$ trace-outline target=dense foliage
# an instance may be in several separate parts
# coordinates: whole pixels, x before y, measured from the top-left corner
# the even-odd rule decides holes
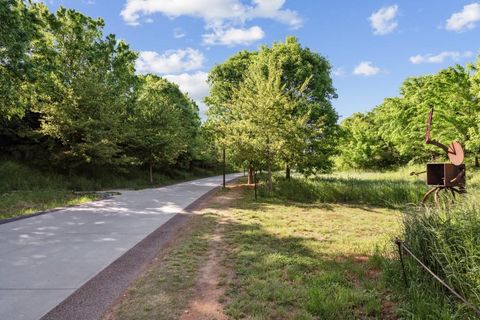
[[[456,139],[466,147],[467,155],[471,158],[477,158],[480,148],[480,133],[478,123],[478,119],[480,115],[480,59],[475,66],[470,65],[465,68],[458,65],[442,70],[435,74],[416,77],[406,79],[400,88],[400,97],[388,98],[381,104],[366,114],[357,113],[343,121],[341,125],[344,130],[344,135],[340,146],[341,154],[338,158],[338,164],[343,167],[366,169],[376,169],[413,162],[421,162],[442,157],[441,150],[433,146],[428,146],[424,144],[425,128],[425,123],[428,112],[433,108],[434,112],[432,131],[432,137],[446,145]]]
[[[199,152],[198,148],[204,146],[197,106],[190,98],[179,90],[178,86],[154,75],[139,76],[135,74],[135,62],[137,55],[124,41],[118,40],[113,34],[103,35],[103,19],[93,19],[73,10],[62,8],[52,14],[45,5],[40,3],[26,3],[20,0],[1,1],[0,10],[0,146],[2,157],[31,163],[44,168],[54,168],[65,173],[94,172],[107,168],[121,171],[140,166],[163,169],[174,167],[188,169],[193,162],[198,163],[214,160],[207,152]]]
[[[210,96],[206,98],[206,102],[210,107],[208,115],[207,126],[213,133],[219,146],[226,149],[234,162],[252,167],[267,169],[270,189],[272,168],[279,165],[285,165],[288,177],[291,166],[304,173],[328,170],[331,166],[330,156],[335,153],[335,140],[338,136],[337,115],[330,102],[336,95],[330,76],[330,66],[327,60],[318,54],[302,47],[294,37],[288,37],[284,43],[276,43],[271,47],[262,46],[258,52],[243,51],[236,54],[223,63],[214,67],[209,74],[209,81],[211,88]]]

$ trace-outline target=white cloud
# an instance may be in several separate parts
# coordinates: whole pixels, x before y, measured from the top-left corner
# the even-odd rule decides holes
[[[250,5],[246,5],[240,0],[133,0],[127,0],[126,4],[121,12],[121,16],[126,23],[132,25],[138,25],[140,17],[160,13],[172,18],[183,16],[189,16],[204,19],[208,25],[221,25],[226,22],[242,22],[256,18],[266,18],[275,20],[289,25],[292,27],[297,28],[302,25],[302,20],[296,12],[288,9],[282,9],[286,0],[252,0]]]
[[[464,6],[462,11],[454,13],[447,21],[446,25],[446,29],[459,32],[462,31],[475,28],[476,22],[480,21],[480,3],[472,3]]]
[[[166,75],[163,77],[179,85],[180,88],[183,92],[188,93],[191,98],[195,100],[201,100],[209,94],[209,87],[207,82],[208,74],[207,72],[200,71],[193,73],[184,73],[176,75]]]
[[[202,36],[204,44],[209,45],[226,45],[230,46],[237,45],[248,45],[263,38],[265,34],[263,30],[258,26],[254,26],[246,29],[240,28],[233,28],[233,27],[226,29],[218,28],[220,29],[214,29],[214,32],[209,34],[205,34]]]
[[[136,62],[136,70],[141,73],[154,73],[158,74],[177,73],[194,70],[202,68],[205,58],[203,54],[197,50],[190,48],[185,48],[187,49],[169,50],[162,54],[160,54],[154,51],[141,51]]]
[[[203,35],[204,43],[230,45],[240,44],[242,45],[251,43],[262,38],[264,34],[260,27],[256,26],[249,28],[244,28],[245,22],[258,18],[274,20],[286,24],[295,29],[301,27],[303,22],[301,18],[296,11],[283,8],[286,0],[251,0],[248,4],[241,0],[132,0],[127,0],[121,13],[123,20],[130,25],[139,25],[142,18],[146,21],[149,21],[151,15],[158,13],[173,19],[180,16],[186,16],[203,19],[205,23],[205,28],[211,32]]]
[[[209,86],[207,82],[208,74],[207,72],[198,71],[194,73],[184,73],[177,75],[167,75],[163,77],[166,79],[179,85],[181,91],[188,94],[190,98],[192,98],[196,102],[199,107],[201,117],[205,118],[206,105],[203,103],[203,99],[209,94]]]
[[[385,35],[393,31],[398,25],[398,23],[395,18],[396,18],[398,11],[398,5],[393,5],[388,7],[384,7],[377,11],[373,13],[369,18],[371,25],[374,30],[374,34],[379,35]]]
[[[270,18],[288,25],[295,29],[302,27],[303,22],[301,18],[297,12],[287,9],[282,9],[283,5],[284,5],[286,0],[251,0],[255,6],[251,9],[247,10],[246,18],[252,19],[255,18]]]
[[[367,76],[372,76],[378,74],[381,70],[381,69],[373,65],[374,64],[370,61],[362,61],[364,62],[360,62],[355,68],[354,67],[353,74],[358,75]]]
[[[175,28],[173,34],[174,38],[183,38],[186,34],[183,30],[182,28]]]
[[[429,63],[438,63],[436,64],[443,63],[447,59],[452,59],[453,61],[457,61],[465,57],[470,57],[474,54],[470,51],[463,52],[453,51],[444,51],[435,55],[431,54],[427,54],[423,55],[419,54],[409,58],[410,62],[414,64]]]
[[[344,77],[346,74],[346,72],[344,68],[343,67],[339,67],[334,69],[333,68],[332,74],[336,77]]]

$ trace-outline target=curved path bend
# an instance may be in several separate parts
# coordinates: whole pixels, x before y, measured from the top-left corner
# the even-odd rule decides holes
[[[216,176],[158,188],[133,191],[122,191],[121,195],[111,198],[7,223],[0,225],[0,319],[14,320],[18,319],[35,320],[43,316],[130,249],[196,200],[221,184],[222,176]],[[230,180],[240,176],[240,174],[229,174],[226,180]]]

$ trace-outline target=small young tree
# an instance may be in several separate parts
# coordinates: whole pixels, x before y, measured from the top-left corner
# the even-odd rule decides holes
[[[129,122],[128,135],[129,150],[132,156],[136,157],[142,163],[148,165],[149,170],[150,182],[154,183],[153,174],[153,169],[155,165],[162,164],[173,164],[182,153],[186,152],[189,141],[189,128],[183,120],[183,111],[189,101],[183,95],[175,84],[171,83],[164,79],[154,75],[148,75],[141,78],[141,84],[138,90],[138,96]]]
[[[273,59],[263,60],[257,61],[249,67],[244,80],[235,96],[234,102],[230,112],[232,120],[227,129],[227,136],[231,143],[235,147],[246,149],[247,145],[253,157],[257,155],[265,160],[267,167],[267,187],[272,190],[272,171],[273,165],[281,151],[288,145],[293,144],[291,138],[299,136],[299,139],[293,139],[299,144],[298,149],[303,149],[306,141],[303,137],[304,131],[303,129],[309,117],[303,116],[292,117],[292,112],[303,102],[301,94],[308,83],[308,78],[300,88],[293,88],[299,95],[292,94],[282,82],[282,70],[280,64]]]
[[[234,96],[242,83],[249,67],[253,62],[257,54],[256,52],[240,51],[226,60],[224,63],[214,66],[209,73],[208,80],[210,87],[210,95],[204,99],[209,108],[207,113],[208,117],[204,127],[213,135],[218,149],[222,150],[226,148],[230,158],[237,164],[248,163],[248,183],[253,185],[253,173],[254,169],[253,164],[256,156],[249,147],[236,145],[233,149],[231,142],[227,136],[227,131],[232,120],[231,114]]]

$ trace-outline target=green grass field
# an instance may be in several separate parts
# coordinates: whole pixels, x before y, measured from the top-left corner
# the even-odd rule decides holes
[[[200,262],[209,258],[204,243],[210,240],[208,233],[201,230],[213,230],[220,222],[224,227],[223,236],[227,253],[222,263],[225,268],[233,271],[233,276],[222,281],[221,285],[225,287],[225,293],[221,300],[226,315],[233,319],[366,319],[395,318],[396,304],[387,285],[382,280],[381,272],[382,260],[380,254],[392,249],[391,240],[401,231],[402,213],[393,206],[383,207],[368,202],[372,195],[358,193],[351,194],[350,186],[344,188],[343,179],[351,183],[351,179],[338,176],[336,193],[350,192],[348,201],[325,202],[314,197],[320,193],[325,181],[329,182],[331,178],[317,178],[319,184],[312,197],[304,198],[300,192],[297,201],[290,200],[291,194],[286,194],[282,191],[299,183],[312,186],[300,178],[287,182],[277,178],[275,182],[276,190],[268,194],[262,186],[259,199],[255,201],[252,189],[248,189],[220,215],[206,208],[206,214],[195,219],[202,219],[201,227],[191,228],[182,243],[164,259],[164,264],[157,263],[141,278],[132,287],[114,313],[113,319],[169,319],[184,312],[185,303],[169,303],[176,300],[177,293],[168,289],[181,286],[182,298],[193,295],[194,285],[190,280],[198,276]],[[415,191],[420,192],[414,183],[409,190],[399,179],[397,186],[394,181],[384,188],[408,189],[403,195],[411,200]],[[182,249],[184,245],[188,246],[188,254]],[[170,265],[174,260],[176,268],[171,269]],[[201,233],[203,242],[197,237]],[[370,183],[376,184],[379,179]]]
[[[254,200],[253,191],[249,189],[225,211],[228,217],[223,237],[229,253],[222,263],[234,272],[234,277],[222,284],[226,289],[222,301],[226,315],[235,319],[322,319],[395,318],[418,319],[476,319],[475,314],[442,288],[410,259],[405,260],[410,287],[405,288],[395,246],[392,241],[396,236],[404,239],[413,251],[433,270],[472,303],[480,305],[480,254],[480,210],[478,206],[480,175],[470,173],[468,180],[469,194],[453,205],[447,201],[443,207],[422,209],[417,205],[427,188],[422,180],[409,175],[411,167],[395,171],[379,173],[357,172],[338,173],[307,178],[295,175],[291,182],[275,175],[274,190],[270,192],[260,183],[258,200]],[[129,296],[113,314],[115,319],[169,319],[181,315],[184,306],[192,295],[199,269],[206,260],[211,233],[219,225],[220,217],[214,211],[197,217],[192,227],[162,261],[154,264],[129,292]],[[93,190],[124,187],[137,188],[150,186],[143,175],[131,180],[128,176],[106,177],[92,180],[77,176],[69,177],[40,171],[12,162],[1,162],[0,169],[0,219],[67,205],[73,205],[96,199],[96,194],[74,194],[73,190]],[[158,184],[172,182],[176,180],[158,175]],[[180,177],[184,179],[195,178],[194,173]]]
[[[386,289],[379,281],[379,270],[373,253],[388,246],[389,241],[399,230],[401,217],[400,212],[386,208],[331,204],[310,204],[287,202],[277,199],[255,202],[250,194],[236,205],[231,213],[232,221],[227,227],[226,238],[232,252],[227,262],[235,271],[235,276],[228,290],[226,310],[228,315],[235,319],[340,319],[379,318],[389,317],[392,310],[384,306],[391,306]]]
[[[221,299],[226,316],[233,319],[475,319],[474,313],[435,283],[430,277],[407,257],[406,262],[409,287],[405,288],[394,240],[395,236],[404,239],[417,254],[451,285],[473,302],[478,304],[480,295],[478,278],[480,237],[480,210],[476,204],[476,175],[470,177],[473,186],[465,204],[441,209],[420,209],[418,203],[426,187],[423,182],[408,175],[409,169],[394,172],[380,173],[340,173],[307,179],[297,176],[289,182],[277,175],[274,191],[269,192],[261,185],[258,200],[254,199],[253,190],[247,190],[220,216],[213,211],[199,217],[199,227],[192,228],[179,245],[165,259],[164,264],[157,263],[136,283],[114,314],[113,319],[166,319],[182,314],[189,297],[193,295],[195,283],[202,261],[209,259],[205,243],[211,240],[211,231],[221,222],[224,226],[223,238],[227,247],[223,266],[233,271],[233,276],[222,281],[225,292]]]
[[[411,205],[415,206],[420,202],[422,194],[427,190],[425,183],[418,179],[408,176],[401,175],[397,172],[392,173],[340,173],[306,178],[301,176],[297,176],[289,182],[278,176],[275,183],[274,197],[288,201],[311,203],[336,203],[357,205],[376,206],[401,209]],[[262,189],[264,197],[269,195]]]

